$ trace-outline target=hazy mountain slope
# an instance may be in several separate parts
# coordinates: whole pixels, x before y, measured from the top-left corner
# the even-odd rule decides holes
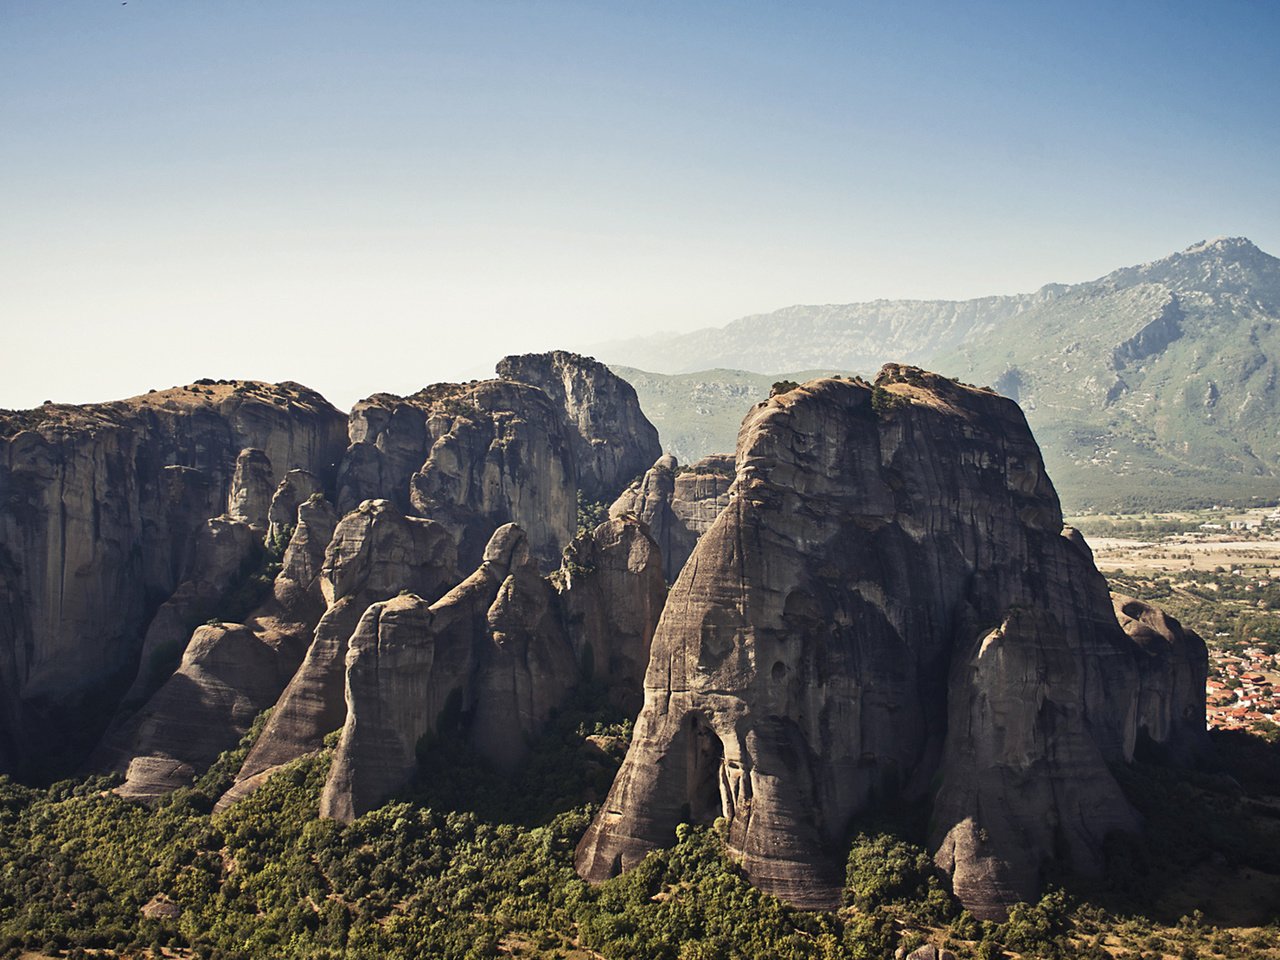
[[[912,361],[966,381],[991,385],[1022,403],[1064,500],[1073,509],[1122,505],[1140,507],[1280,495],[1280,398],[1276,385],[1280,346],[1280,261],[1241,238],[1207,241],[1152,263],[1121,269],[1090,283],[1045,286],[1033,294],[958,302],[890,301],[839,306],[799,306],[672,338],[652,338],[599,349],[604,359],[672,371],[731,365],[766,373],[720,370],[664,376],[616,367],[636,385],[642,404],[662,433],[664,446],[684,459],[728,448],[750,401],[733,410],[738,399],[763,398],[774,379],[804,377],[767,372],[821,367],[873,375],[884,361]]]
[[[1118,497],[1140,505],[1141,497],[1178,500],[1277,495],[1280,463],[1280,433],[1277,429],[1277,361],[1280,357],[1280,262],[1242,240],[1220,240],[1194,247],[1152,264],[1117,271],[1095,282],[1071,287],[1055,300],[995,326],[990,332],[932,360],[939,369],[992,385],[1020,401],[1045,447],[1058,483],[1085,504],[1101,505]]]
[[[841,305],[798,305],[737,320],[722,328],[708,328],[681,335],[662,335],[599,345],[591,351],[603,360],[667,373],[685,373],[715,368],[731,368],[761,372],[779,369],[841,368],[873,371],[889,359],[919,363],[993,327],[1054,296],[1059,287],[1050,286],[1032,294],[990,297],[967,301],[889,301]]]
[[[803,381],[847,371],[814,370],[774,375],[759,374],[741,370],[716,369],[684,374],[660,374],[625,366],[614,366],[610,369],[634,387],[645,415],[658,429],[664,452],[674,454],[682,464],[689,464],[711,453],[733,453],[739,428],[745,414],[755,403],[768,398],[772,383],[781,380]]]

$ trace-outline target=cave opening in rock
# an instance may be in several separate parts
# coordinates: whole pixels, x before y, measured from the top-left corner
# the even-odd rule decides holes
[[[700,713],[694,712],[686,720],[687,768],[687,822],[698,824],[710,824],[724,812],[720,784],[724,753],[723,744],[705,717]]]

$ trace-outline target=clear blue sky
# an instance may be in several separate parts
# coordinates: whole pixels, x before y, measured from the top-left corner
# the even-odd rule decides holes
[[[110,399],[205,376],[303,380],[343,406],[375,390],[410,391],[432,380],[482,375],[501,354],[714,324],[796,303],[1022,292],[1052,281],[1079,281],[1222,234],[1243,235],[1280,254],[1280,4],[1265,0],[954,3],[477,2],[0,0],[0,407]]]

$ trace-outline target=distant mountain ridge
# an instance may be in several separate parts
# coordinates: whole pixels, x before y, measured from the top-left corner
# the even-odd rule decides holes
[[[695,373],[710,368],[739,367],[744,385],[782,376],[775,371],[824,369],[873,374],[886,361],[922,364],[965,381],[991,385],[1023,405],[1063,498],[1073,509],[1158,506],[1280,496],[1280,397],[1276,385],[1280,346],[1280,261],[1243,238],[1218,238],[1149,263],[1123,268],[1083,284],[1048,284],[1033,293],[958,301],[877,301],[857,304],[793,307],[678,336],[631,341],[596,348],[605,361],[683,377],[704,391],[710,378],[727,398],[733,393],[723,371]],[[679,414],[674,422],[659,412],[653,418],[664,436],[683,437],[690,457],[711,451],[688,442],[699,434],[692,405],[672,402],[673,380],[664,384],[667,405]],[[623,375],[646,383],[637,387],[642,403],[653,403],[656,377],[627,369]],[[732,440],[722,432],[710,446],[719,448]]]

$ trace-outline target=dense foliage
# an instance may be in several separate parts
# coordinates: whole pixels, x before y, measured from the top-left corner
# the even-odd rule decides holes
[[[757,958],[883,958],[929,940],[971,957],[998,957],[1011,948],[1036,957],[1099,957],[1104,943],[1116,956],[1187,956],[1215,944],[1220,956],[1266,956],[1279,930],[1221,930],[1275,919],[1276,862],[1280,861],[1280,821],[1258,812],[1268,794],[1280,793],[1280,762],[1274,749],[1248,737],[1219,739],[1217,772],[1181,774],[1140,766],[1126,773],[1126,787],[1149,820],[1147,838],[1113,844],[1108,886],[1068,886],[1014,912],[1006,924],[979,923],[957,906],[920,843],[921,817],[864,824],[851,843],[845,909],[831,914],[799,912],[752,887],[722,848],[721,827],[680,827],[669,850],[654,853],[629,873],[595,888],[581,881],[572,870],[572,851],[614,774],[629,731],[588,691],[553,723],[517,779],[506,779],[483,767],[453,739],[421,745],[424,776],[399,797],[349,826],[316,817],[328,752],[296,762],[230,811],[210,813],[260,725],[196,784],[150,810],[113,795],[105,778],[62,782],[42,791],[0,781],[0,958],[31,950],[54,956],[101,951],[124,956],[372,958],[525,956],[566,960],[753,960]],[[1185,919],[1196,895],[1207,911]],[[1213,887],[1227,892],[1215,913]]]

